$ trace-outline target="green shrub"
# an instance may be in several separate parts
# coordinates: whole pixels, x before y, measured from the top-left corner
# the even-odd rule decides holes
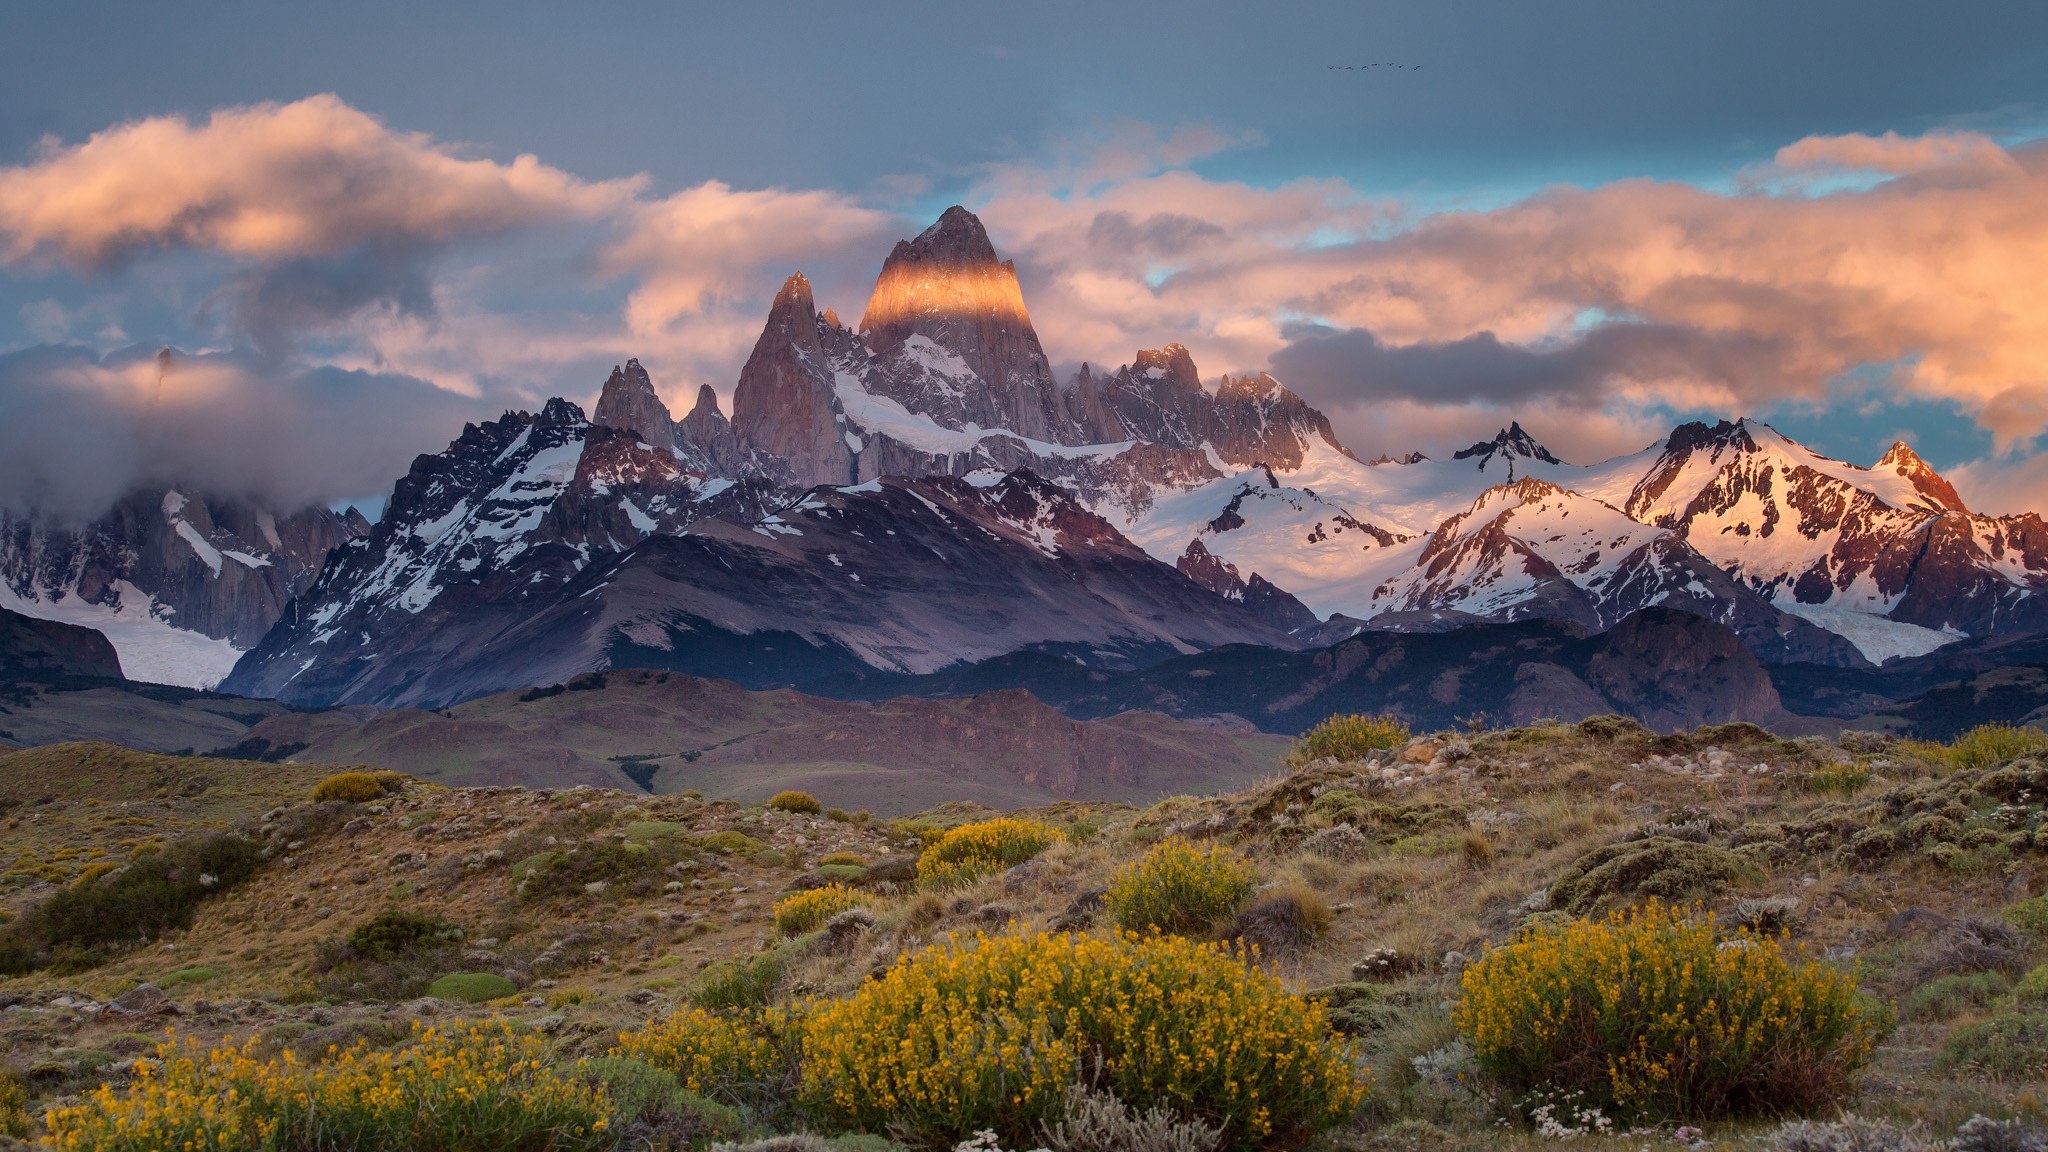
[[[917,863],[918,878],[924,883],[942,885],[970,882],[1023,863],[1065,838],[1059,830],[1040,821],[1005,817],[961,825],[946,832],[921,853]]]
[[[2038,1005],[2048,1002],[2048,965],[2042,965],[2029,970],[2013,988],[2015,999],[2023,1005]],[[1987,973],[1983,975],[1998,976],[1998,973]]]
[[[458,943],[465,937],[459,926],[443,918],[402,908],[392,907],[384,909],[352,930],[345,941],[356,958],[368,961],[386,961],[425,949],[441,948]]]
[[[1177,836],[1153,846],[1144,856],[1113,871],[1106,898],[1107,906],[1118,927],[1135,932],[1156,931],[1187,935],[1206,934],[1231,917],[1257,886],[1257,872],[1251,862],[1229,848],[1213,843],[1199,845]]]
[[[735,855],[750,856],[767,849],[767,845],[752,837],[735,830],[722,830],[702,838],[699,845],[707,850],[723,855]]]
[[[508,997],[518,992],[517,986],[509,979],[494,973],[459,972],[447,974],[435,980],[427,989],[427,995],[436,999],[469,1003],[476,1003]]]
[[[350,803],[361,803],[381,799],[397,788],[387,788],[386,781],[377,774],[366,771],[337,773],[324,779],[313,788],[312,799],[317,802],[340,801]]]
[[[688,841],[688,829],[686,825],[670,821],[641,821],[628,824],[624,830],[627,841],[635,843],[644,844],[671,838]]]
[[[692,1003],[708,1010],[751,1009],[765,1007],[782,980],[785,966],[781,956],[773,951],[755,957],[720,961],[707,966],[700,975],[698,984],[691,994]]]
[[[2003,919],[2039,938],[2048,938],[2048,896],[2037,896],[2008,906],[2000,914]]]
[[[2001,1082],[2023,1082],[2048,1077],[2048,1013],[2005,1014],[1981,1023],[1956,1029],[1947,1036],[1935,1065],[1943,1072]]]
[[[1966,1012],[1986,1010],[2012,990],[2012,984],[2003,973],[1992,971],[1940,976],[1923,984],[1912,992],[1902,1009],[1903,1018],[1910,1020],[1946,1021]]]
[[[178,969],[167,973],[158,980],[158,986],[168,992],[184,986],[208,983],[217,977],[217,973],[212,967],[194,966]]]
[[[864,866],[839,863],[825,863],[812,870],[811,875],[830,884],[845,885],[849,886],[860,884],[869,879],[869,870]]]
[[[1331,715],[1301,735],[1288,757],[1288,763],[1298,766],[1317,759],[1360,760],[1375,752],[1391,750],[1405,745],[1413,736],[1407,722],[1391,714],[1363,715]]]
[[[731,1108],[679,1087],[675,1073],[635,1059],[610,1056],[583,1061],[579,1069],[586,1078],[604,1088],[623,1126],[628,1148],[682,1149],[700,1147],[707,1141],[737,1139],[748,1129],[741,1115]]]
[[[1173,937],[1002,936],[935,947],[900,963],[844,1000],[824,1004],[803,1025],[802,1093],[807,1104],[832,1123],[869,1130],[891,1129],[942,1147],[987,1128],[1018,1147],[1034,1147],[1042,1125],[1058,1117],[1071,1086],[1084,1070],[1097,1085],[1138,1110],[1162,1107],[1221,1128],[1227,1148],[1297,1147],[1318,1131],[1348,1118],[1368,1094],[1367,1084],[1344,1042],[1330,1030],[1321,1005],[1304,1000],[1230,950]]]
[[[784,790],[774,795],[767,803],[769,808],[790,813],[814,815],[823,812],[823,805],[809,793],[798,790]]]
[[[1587,853],[1570,865],[1550,890],[1551,905],[1576,916],[1592,913],[1615,901],[1648,898],[1674,903],[1715,895],[1730,884],[1751,877],[1755,870],[1744,858],[1728,849],[1660,835],[1606,845]]]
[[[593,884],[603,884],[607,890],[617,884],[633,894],[647,894],[665,860],[647,845],[629,841],[584,842],[567,849],[544,853],[521,861],[513,870],[516,894],[525,899],[536,900],[567,895],[585,897]]]
[[[1517,1098],[1575,1092],[1578,1105],[1602,1108],[1612,1117],[1664,1121],[1816,1111],[1837,1105],[1854,1091],[1854,1077],[1889,1027],[1883,1013],[1858,995],[1853,976],[1786,950],[1775,939],[1721,932],[1710,918],[1695,918],[1680,909],[1656,904],[1598,920],[1540,924],[1466,968],[1453,1019],[1483,1072]]]
[[[176,843],[164,850],[140,855],[125,868],[61,888],[25,914],[0,927],[0,974],[21,974],[61,961],[66,967],[83,968],[170,931],[189,927],[199,905],[211,896],[230,890],[254,875],[263,862],[260,844],[238,834],[220,834]]]

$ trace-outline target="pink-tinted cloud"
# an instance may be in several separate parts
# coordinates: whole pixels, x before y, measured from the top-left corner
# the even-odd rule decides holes
[[[1025,283],[1037,318],[1063,359],[1121,360],[1135,344],[1181,340],[1208,369],[1264,367],[1291,345],[1289,319],[1367,333],[1380,349],[1416,349],[1405,379],[1425,379],[1420,352],[1469,349],[1475,338],[1545,354],[1570,349],[1584,375],[1531,377],[1527,401],[1569,390],[1591,409],[1656,404],[1736,412],[1826,395],[1830,382],[1858,366],[1896,363],[1898,388],[1957,403],[2009,447],[2048,429],[2048,282],[2037,273],[2048,258],[2048,146],[2001,149],[1980,135],[1925,138],[1830,137],[1799,142],[1779,154],[1786,169],[1856,168],[1899,176],[1828,194],[1721,193],[1685,184],[1630,179],[1590,189],[1555,188],[1495,211],[1445,212],[1409,222],[1334,182],[1298,182],[1264,190],[1169,169],[1074,195],[1034,188],[1015,172],[991,182],[984,206],[993,231],[1041,281]],[[1389,381],[1361,363],[1354,387],[1361,398],[1389,395]],[[1471,389],[1438,371],[1445,404],[1474,399]],[[1590,334],[1633,324],[1604,346],[1580,347]],[[1513,382],[1494,400],[1513,409]]]
[[[1910,138],[1889,132],[1877,137],[1859,133],[1805,138],[1782,148],[1775,154],[1773,167],[1782,173],[1821,172],[1904,174],[1939,169],[2012,170],[2015,164],[2005,150],[1984,134],[1973,132],[1936,132]]]
[[[841,193],[813,190],[738,190],[714,180],[631,209],[626,235],[605,253],[604,266],[614,274],[632,274],[640,279],[628,301],[626,321],[634,335],[654,339],[681,320],[712,314],[739,303],[765,301],[788,273],[802,269],[840,268],[851,264],[877,263],[901,224],[894,215],[866,207]]]
[[[629,201],[645,181],[586,182],[525,154],[506,164],[467,156],[422,134],[396,131],[331,95],[318,95],[294,102],[220,109],[201,123],[170,115],[116,125],[75,146],[50,144],[32,164],[0,170],[0,260],[96,270],[152,250],[196,249],[267,261],[332,256],[365,245],[438,244],[470,235],[498,233],[549,220],[603,217]]]

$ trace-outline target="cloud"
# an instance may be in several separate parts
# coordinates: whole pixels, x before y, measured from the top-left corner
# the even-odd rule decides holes
[[[1511,402],[1519,372],[1533,392],[1607,412],[1647,403],[1736,414],[1791,402],[1821,403],[1841,375],[1868,365],[1895,365],[1895,386],[1910,396],[1954,402],[2008,449],[2048,429],[2048,224],[2048,143],[2002,148],[1982,135],[1813,137],[1780,150],[1778,164],[1787,174],[1856,169],[1883,177],[1824,192],[1737,188],[1733,193],[1639,178],[1589,188],[1557,187],[1500,208],[1409,217],[1397,206],[1370,202],[1339,181],[1299,181],[1262,189],[1169,166],[1078,192],[1010,170],[988,180],[979,201],[998,241],[1017,253],[1035,316],[1062,360],[1126,361],[1132,349],[1178,339],[1212,372],[1291,363],[1313,373],[1317,392]],[[1354,335],[1293,347],[1307,324]]]
[[[271,349],[289,348],[302,330],[327,326],[373,304],[430,314],[428,263],[449,245],[547,224],[608,219],[634,199],[645,180],[587,182],[524,154],[507,164],[470,156],[421,134],[395,131],[330,94],[287,103],[217,109],[203,123],[172,115],[116,125],[75,146],[49,143],[33,163],[0,169],[0,264],[101,274],[153,253],[201,252],[252,267],[229,286],[226,313],[244,332]]]
[[[0,253],[11,262],[55,262],[82,269],[102,269],[153,249],[201,249],[264,260],[338,255],[365,243],[444,243],[468,235],[501,232],[551,219],[598,216],[612,211],[638,191],[642,180],[589,183],[523,154],[509,164],[466,157],[422,134],[393,131],[330,93],[286,104],[264,104],[215,110],[202,125],[173,115],[117,125],[76,146],[52,145],[32,164],[0,170]]]
[[[1893,131],[1877,137],[1859,133],[1831,136],[1808,137],[1777,150],[1772,167],[1780,174],[1813,172],[1905,174],[1940,169],[1974,169],[2009,172],[2016,167],[2011,157],[1987,135],[1975,132],[1934,132],[1915,137],[1903,137]]]
[[[1282,329],[1288,343],[1272,354],[1272,370],[1306,398],[1331,402],[1394,398],[1437,404],[1487,403],[1508,411],[1520,405],[1563,403],[1594,404],[1621,390],[1666,400],[1669,388],[1702,376],[1735,380],[1770,368],[1780,353],[1772,342],[1742,334],[1711,334],[1684,327],[1643,323],[1612,323],[1593,328],[1582,337],[1545,346],[1509,345],[1487,330],[1454,341],[1388,345],[1366,330],[1299,324]]]
[[[628,300],[626,322],[636,336],[656,336],[682,319],[714,313],[737,303],[764,305],[789,271],[875,264],[904,223],[892,214],[865,207],[847,195],[821,190],[738,190],[714,180],[633,209],[625,236],[605,252],[602,265],[613,274],[635,274],[640,280]]]
[[[73,523],[98,515],[134,485],[176,483],[216,495],[257,497],[282,510],[385,493],[420,451],[437,451],[476,413],[472,402],[411,377],[320,367],[280,371],[264,358],[227,354],[157,356],[150,349],[130,348],[101,358],[78,346],[43,346],[0,355],[0,507],[17,512],[31,508]]]

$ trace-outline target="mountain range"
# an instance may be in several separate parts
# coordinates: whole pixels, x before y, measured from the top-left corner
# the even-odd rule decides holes
[[[1752,420],[1684,424],[1640,452],[1585,467],[1562,461],[1516,425],[1449,457],[1357,458],[1314,407],[1267,374],[1204,381],[1185,347],[1137,351],[1127,365],[1056,378],[1029,317],[1014,265],[1000,259],[977,218],[957,206],[890,253],[857,327],[818,307],[802,273],[785,281],[732,391],[729,416],[708,384],[678,421],[637,360],[613,369],[590,413],[565,399],[468,427],[445,451],[419,456],[373,526],[351,511],[269,509],[169,488],[137,492],[82,529],[21,512],[0,521],[0,603],[23,613],[102,628],[129,675],[308,705],[440,706],[610,668],[647,667],[729,679],[749,688],[945,675],[1035,653],[1090,674],[1125,676],[1215,650],[1320,653],[1359,639],[1533,621],[1596,637],[1653,608],[1708,621],[1764,665],[1857,671],[1961,641],[2047,631],[2048,529],[2036,515],[1985,517],[1902,442],[1867,469],[1829,459]]]

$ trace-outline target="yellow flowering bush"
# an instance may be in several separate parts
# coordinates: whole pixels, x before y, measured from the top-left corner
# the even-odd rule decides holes
[[[1252,863],[1234,850],[1216,843],[1197,844],[1181,837],[1172,837],[1152,847],[1144,856],[1121,866],[1112,873],[1105,902],[1117,925],[1129,931],[1158,931],[1188,935],[1207,933],[1232,915],[1257,886],[1257,872]]]
[[[359,803],[381,799],[391,791],[377,775],[366,771],[337,773],[319,781],[312,793],[312,799],[317,802],[340,801]]]
[[[962,825],[947,831],[921,853],[917,866],[919,880],[933,884],[968,882],[1023,863],[1065,838],[1059,830],[1039,821],[1004,817]]]
[[[1404,745],[1413,737],[1409,725],[1392,714],[1362,715],[1331,715],[1302,735],[1298,740],[1288,759],[1290,764],[1299,765],[1325,758],[1349,761],[1362,759],[1372,752],[1394,749]]]
[[[312,1152],[343,1148],[366,1152],[590,1152],[613,1145],[611,1104],[604,1090],[551,1065],[544,1040],[500,1022],[418,1029],[410,1045],[377,1053],[358,1047],[319,1064],[302,1064],[287,1051],[274,1061],[256,1058],[254,1043],[203,1050],[190,1044],[165,1044],[157,1062],[137,1062],[135,1082],[123,1089],[103,1086],[77,1106],[55,1110],[46,1117],[53,1147],[78,1152],[163,1152],[169,1148],[216,1152]]]
[[[1229,1148],[1289,1147],[1353,1114],[1368,1094],[1369,1079],[1328,1024],[1323,1006],[1296,995],[1228,949],[1172,937],[1039,935],[952,940],[907,958],[848,998],[817,1009],[803,1027],[802,1092],[805,1103],[833,1123],[877,1132],[894,1125],[928,1141],[950,1143],[985,1128],[1029,1148],[1043,1120],[1058,1113],[1069,1087],[1085,1077],[1139,1111],[1159,1106],[1221,1126]]]
[[[1999,723],[1987,723],[1978,725],[1957,735],[1946,743],[1914,740],[1903,742],[1903,749],[1929,759],[1959,769],[1991,767],[2019,756],[2040,753],[2048,749],[2048,733],[2034,727]]]
[[[1815,1111],[1840,1102],[1889,1025],[1884,1012],[1859,998],[1852,975],[1785,949],[1778,940],[1749,933],[1723,934],[1712,918],[1655,903],[1600,920],[1580,920],[1539,928],[1490,952],[1465,970],[1453,1020],[1483,1071],[1513,1091],[1581,1091],[1585,1103],[1646,1120],[1694,1120],[1733,1115]]]
[[[817,814],[823,811],[822,803],[807,792],[796,790],[784,790],[774,795],[767,803],[769,808],[794,814]]]
[[[794,937],[816,929],[837,913],[866,902],[865,894],[836,883],[791,894],[775,903],[773,914],[776,928],[784,937]]]
[[[777,1008],[722,1012],[688,1006],[620,1036],[610,1055],[636,1060],[671,1073],[682,1087],[698,1095],[732,1104],[768,1104],[788,1093],[794,1073],[802,1015],[799,1009]]]

